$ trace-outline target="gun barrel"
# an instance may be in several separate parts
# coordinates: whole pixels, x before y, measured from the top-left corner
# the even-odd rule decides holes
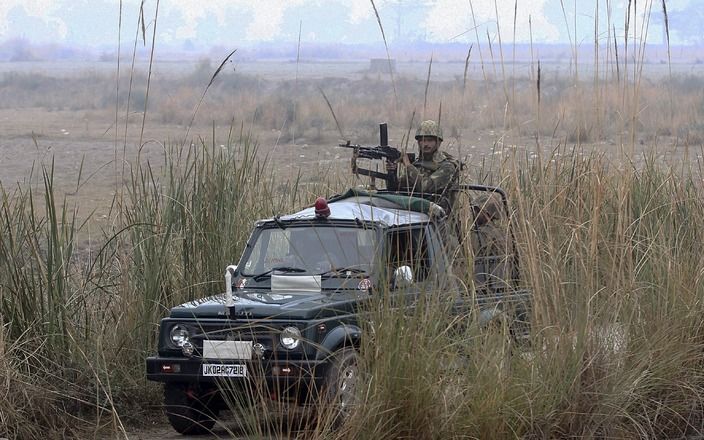
[[[380,126],[380,146],[388,146],[388,132],[387,123],[381,123]]]

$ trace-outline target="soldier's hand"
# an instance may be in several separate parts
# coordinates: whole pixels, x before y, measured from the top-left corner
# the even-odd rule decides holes
[[[392,171],[390,172],[394,172],[396,171],[398,167],[398,164],[399,163],[388,160],[386,160],[385,163],[385,168],[387,172]]]
[[[405,166],[409,166],[412,165],[410,159],[407,154],[402,154],[402,161]]]

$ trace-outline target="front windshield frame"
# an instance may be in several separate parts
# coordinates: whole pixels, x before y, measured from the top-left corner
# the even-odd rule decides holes
[[[250,239],[239,263],[240,275],[246,277],[253,277],[267,275],[278,267],[301,269],[305,269],[305,272],[291,271],[290,275],[322,275],[332,277],[337,275],[335,269],[362,269],[349,272],[342,271],[340,275],[347,276],[352,273],[356,276],[370,276],[376,271],[377,263],[381,250],[382,234],[378,225],[369,222],[343,221],[299,220],[285,223],[283,229],[274,222],[268,222],[257,227]],[[311,264],[307,258],[300,259],[296,262],[288,261],[266,262],[262,261],[263,256],[256,257],[259,261],[250,260],[254,253],[261,251],[258,247],[261,239],[272,240],[274,231],[281,231],[287,234],[298,230],[316,228],[362,231],[370,231],[370,236],[366,237],[369,242],[370,249],[364,255],[369,257],[368,261],[359,261],[347,255],[333,263],[331,258],[322,258],[323,262],[328,259],[329,265],[318,266]],[[270,246],[268,242],[262,246]]]

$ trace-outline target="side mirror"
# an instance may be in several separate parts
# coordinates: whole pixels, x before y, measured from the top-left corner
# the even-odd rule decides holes
[[[225,274],[225,278],[227,301],[227,306],[229,307],[232,300],[232,279],[236,276],[237,270],[237,265],[229,265],[226,269]]]
[[[413,273],[410,267],[406,265],[394,269],[393,278],[393,285],[397,288],[411,285],[413,282]]]

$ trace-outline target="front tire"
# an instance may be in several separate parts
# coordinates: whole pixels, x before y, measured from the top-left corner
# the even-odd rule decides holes
[[[198,435],[209,433],[214,426],[218,411],[213,407],[212,402],[214,399],[213,393],[208,394],[197,391],[183,384],[176,384],[166,383],[164,386],[164,409],[169,422],[174,429],[181,434]]]
[[[332,421],[335,426],[340,426],[350,417],[355,407],[358,400],[357,392],[360,379],[360,357],[358,353],[354,348],[346,347],[334,353],[331,358],[331,362],[326,372],[324,383],[325,402],[332,412]]]

